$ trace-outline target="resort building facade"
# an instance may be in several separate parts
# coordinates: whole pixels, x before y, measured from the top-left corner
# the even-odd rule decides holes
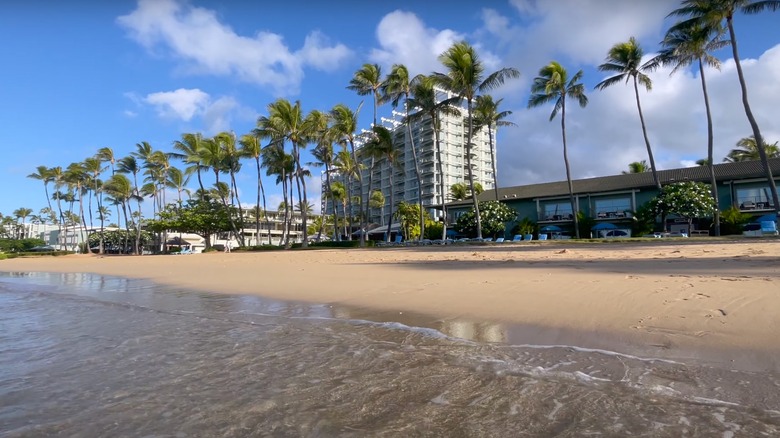
[[[390,130],[399,154],[396,165],[393,169],[385,158],[375,159],[373,168],[370,157],[359,158],[361,166],[361,182],[353,178],[351,182],[351,193],[357,197],[362,182],[363,204],[369,200],[368,185],[372,181],[371,191],[381,191],[386,201],[383,207],[370,209],[368,223],[386,225],[390,210],[389,199],[392,192],[395,205],[402,201],[417,205],[421,196],[423,207],[435,218],[441,217],[441,206],[443,202],[450,202],[450,187],[457,183],[468,183],[468,173],[465,146],[468,124],[466,108],[460,108],[460,114],[454,115],[440,112],[438,117],[440,121],[439,142],[444,177],[444,194],[442,190],[441,176],[438,170],[434,125],[430,116],[425,116],[411,122],[411,137],[408,126],[402,122],[405,113],[393,110],[391,118],[381,118],[381,124]],[[492,128],[493,139],[492,154],[488,131],[486,127],[475,132],[472,141],[471,160],[474,182],[479,184],[486,190],[492,190],[494,184],[492,159],[495,155],[495,127]],[[322,213],[333,214],[333,200],[323,195]],[[356,143],[357,156],[371,133],[364,130]],[[331,181],[345,182],[344,176],[336,172],[331,172]],[[440,102],[454,96],[440,90],[436,96]],[[420,165],[421,187],[417,185],[416,164]],[[351,206],[353,217],[359,217],[357,202]],[[322,192],[327,193],[326,178],[322,177]],[[412,148],[413,144],[417,152],[416,160]],[[391,186],[391,171],[393,182]]]
[[[597,223],[612,223],[620,229],[631,229],[634,212],[659,194],[654,182],[651,172],[644,172],[573,180],[576,209]],[[547,226],[556,226],[573,236],[573,214],[566,180],[560,181],[502,188],[497,189],[498,199],[517,212],[517,222],[526,218],[538,224],[540,228]],[[734,207],[757,218],[774,212],[770,191],[761,161],[745,161],[719,164],[714,166],[718,192],[718,206],[721,211]],[[685,181],[696,181],[710,185],[710,174],[707,165],[657,171],[662,185]],[[448,224],[453,225],[458,217],[471,208],[470,200],[447,204]],[[664,226],[670,232],[684,230],[687,226],[687,221],[669,218]],[[780,157],[768,160],[776,186],[780,185]],[[481,201],[496,200],[496,190],[488,190],[477,197]],[[506,225],[507,236],[516,222]]]

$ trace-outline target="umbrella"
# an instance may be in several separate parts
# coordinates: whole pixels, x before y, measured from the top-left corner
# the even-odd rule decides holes
[[[591,228],[592,231],[605,230],[611,230],[619,228],[615,225],[616,224],[605,222],[603,222],[598,224]]]
[[[548,225],[543,227],[539,230],[542,232],[559,232],[564,230],[560,227],[555,225]]]

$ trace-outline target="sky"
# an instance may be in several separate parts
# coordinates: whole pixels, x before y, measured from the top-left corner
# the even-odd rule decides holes
[[[522,76],[491,92],[516,126],[501,128],[498,134],[498,181],[502,187],[565,179],[559,118],[549,122],[551,106],[527,109],[530,85],[540,68],[555,59],[572,74],[581,69],[589,100],[586,108],[569,105],[566,118],[569,158],[574,179],[610,175],[626,170],[630,162],[647,159],[632,86],[622,83],[599,92],[593,87],[607,76],[597,69],[613,45],[635,36],[649,57],[654,54],[672,21],[665,17],[680,4],[677,0],[491,0],[481,1],[449,0],[373,2],[288,0],[283,2],[189,0],[126,0],[104,1],[3,0],[0,11],[0,152],[0,213],[8,215],[22,206],[37,212],[46,205],[42,182],[27,178],[39,165],[64,167],[94,155],[99,148],[110,146],[118,157],[129,155],[142,140],[162,151],[173,151],[172,143],[184,133],[200,132],[209,137],[221,131],[249,134],[270,103],[280,98],[301,102],[304,110],[327,110],[342,102],[355,110],[362,103],[359,127],[368,130],[372,117],[371,100],[345,88],[363,63],[378,63],[386,74],[394,63],[406,64],[412,74],[444,71],[437,57],[455,42],[464,40],[475,47],[488,72],[505,67],[517,68]],[[676,72],[664,67],[652,73],[653,89],[639,93],[658,169],[692,166],[707,154],[706,122],[699,73],[695,68]],[[767,141],[780,141],[780,15],[779,11],[735,18],[738,46],[748,85],[750,104]],[[722,67],[705,71],[715,126],[715,162],[719,162],[739,139],[752,134],[743,110],[734,62],[729,49],[717,52]],[[256,175],[253,163],[246,162],[238,180],[243,205],[255,200]],[[320,168],[312,168],[309,198],[319,212]],[[272,210],[283,198],[269,176],[264,181]],[[390,104],[380,107],[379,116],[390,116]]]

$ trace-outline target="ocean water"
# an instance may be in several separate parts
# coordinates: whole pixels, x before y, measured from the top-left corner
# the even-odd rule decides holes
[[[411,315],[371,314],[343,307],[274,301],[251,296],[202,293],[158,286],[142,281],[83,274],[0,274],[0,437],[234,437],[257,436],[290,437],[523,437],[636,436],[659,437],[780,437],[780,378],[776,371],[737,371],[718,366],[565,346],[513,345],[510,329],[501,325],[460,321],[438,321],[419,327]]]

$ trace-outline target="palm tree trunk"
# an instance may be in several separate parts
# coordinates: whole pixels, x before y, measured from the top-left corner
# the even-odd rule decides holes
[[[375,157],[371,156],[371,162],[369,168],[368,176],[367,193],[368,193],[365,211],[365,216],[370,219],[371,201],[371,197],[373,186],[373,178],[375,163]]]
[[[644,139],[648,154],[648,156],[654,181],[659,192],[661,191],[661,184],[658,176],[654,158],[648,136],[646,126],[641,107],[639,93],[637,76],[633,76],[633,82],[635,93],[636,101],[642,129]]]
[[[473,130],[473,118],[472,114],[473,108],[472,99],[468,99],[467,107],[468,115],[468,121],[467,142],[464,146],[464,151],[466,156],[467,172],[475,216],[477,232],[477,238],[482,240],[482,233],[481,220],[477,196],[474,186],[473,169],[472,171],[471,157]]]
[[[259,247],[260,243],[260,207],[261,195],[262,193],[263,205],[263,215],[265,215],[265,204],[264,189],[262,184],[261,173],[261,168],[260,157],[258,154],[256,157],[257,183],[256,214],[255,219],[256,243]]]
[[[203,184],[201,174],[200,163],[197,163],[197,177],[200,189],[201,196],[201,200],[205,194],[205,190]]]
[[[390,172],[390,177],[389,175],[390,183],[390,191],[388,219],[386,238],[386,242],[391,242],[391,234],[394,203],[394,177],[393,179],[394,169],[392,163],[388,161]]]
[[[440,176],[440,186],[442,205],[442,240],[446,241],[447,224],[446,201],[446,191],[445,174],[441,154],[439,124],[438,116],[434,113],[432,116],[432,121],[434,129],[436,159],[438,163]]]
[[[356,172],[359,190],[359,195],[358,210],[360,213],[360,247],[365,247],[365,237],[366,219],[363,213],[363,197],[362,174],[355,150],[354,142],[351,138],[349,142],[350,145],[352,157],[354,164],[357,168],[357,172]],[[351,214],[350,217],[350,235],[349,240],[351,240]]]
[[[326,189],[331,199],[331,203],[333,207],[334,224],[333,239],[335,241],[337,240],[338,230],[338,218],[336,204],[336,200],[332,196],[331,184],[330,175],[330,167],[328,162],[325,162]],[[327,212],[322,212],[324,216]],[[324,219],[323,222],[324,225]]]
[[[57,199],[57,204],[60,221],[59,219],[59,237],[58,237],[60,249],[67,249],[64,238],[65,239],[63,225],[64,227],[64,216],[62,211],[61,200],[61,192],[57,189],[56,193]]]
[[[489,122],[488,126],[489,146],[490,148],[491,162],[493,177],[495,197],[495,201],[499,201],[498,187],[497,180],[496,155],[494,150],[492,125]]]
[[[418,190],[419,221],[420,229],[420,234],[417,240],[422,240],[424,237],[424,230],[425,226],[423,204],[423,197],[422,182],[419,161],[417,157],[417,152],[409,119],[408,101],[406,105],[406,112],[405,116],[407,121],[407,132],[412,152],[415,169],[415,173]]]
[[[565,98],[563,98],[561,108],[561,123],[563,146],[563,153],[566,172],[567,177],[567,181],[574,224],[575,235],[578,240],[580,237],[578,215],[578,211],[575,200],[567,151],[566,133],[565,126]]]
[[[295,144],[293,144],[294,151],[293,149],[296,166],[296,175],[298,194],[301,214],[302,232],[303,239],[302,242],[302,248],[308,248],[308,232],[307,227],[308,211],[308,202],[305,181],[303,173],[303,169],[300,162],[300,148]]]
[[[84,212],[83,203],[83,191],[80,183],[77,188],[79,195],[80,217],[82,224],[81,228],[80,233],[82,240],[86,245],[87,249],[87,252],[89,252],[89,247],[88,238],[86,232],[86,220]]]
[[[714,139],[712,119],[703,64],[701,58],[699,58],[699,68],[705,105],[705,109],[707,118],[708,146],[708,166],[710,174],[711,186],[711,191],[715,204],[715,208],[713,220],[713,232],[715,236],[720,236],[720,219],[719,200],[717,184],[714,166]]]
[[[232,189],[235,194],[235,200],[238,207],[239,213],[239,217],[243,220],[243,210],[241,206],[240,200],[239,198],[237,185],[235,179],[235,173],[231,170],[230,174]],[[240,246],[245,246],[244,235],[243,237],[243,232],[239,232],[236,236]]]
[[[345,232],[345,235],[348,241],[352,240],[353,217],[352,196],[352,178],[349,174],[347,177],[346,196],[345,207],[344,211],[345,221],[345,228],[348,224],[349,232]],[[346,208],[348,203],[349,209],[349,215],[347,212]]]
[[[727,22],[731,43],[733,56],[740,84],[742,100],[746,115],[752,130],[771,193],[775,212],[777,216],[780,216],[780,200],[777,189],[771,169],[769,165],[763,138],[756,120],[752,112],[748,99],[746,83],[742,69],[739,56],[735,32],[733,26],[733,16],[729,15],[727,18]]]
[[[215,168],[214,170],[215,176],[215,187],[216,187],[222,202],[223,206],[224,207],[231,226],[232,235],[238,239],[238,231],[235,222],[231,213],[226,199],[221,190],[219,190],[219,169]]]
[[[137,202],[138,220],[136,224],[136,234],[135,247],[135,251],[137,255],[143,255],[143,253],[140,242],[141,240],[141,222],[142,218],[141,213],[141,198],[136,189]]]

